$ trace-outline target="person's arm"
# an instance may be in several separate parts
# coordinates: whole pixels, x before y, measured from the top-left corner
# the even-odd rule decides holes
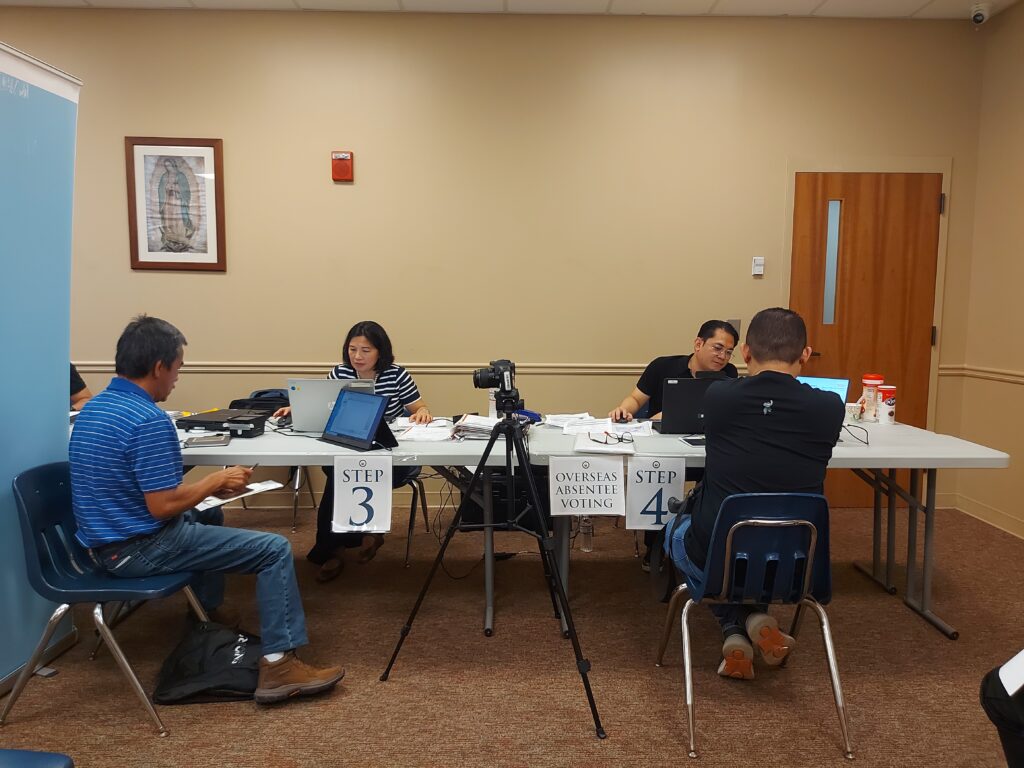
[[[87,386],[70,396],[70,406],[71,410],[80,411],[89,399],[93,398],[93,394]]]
[[[397,381],[397,387],[398,397],[403,406],[409,413],[411,422],[421,424],[430,423],[432,417],[426,404],[422,398],[414,381],[405,369],[401,369]]]
[[[422,398],[421,398],[405,406],[411,415],[409,417],[411,422],[421,424],[428,424],[433,419],[426,404]]]
[[[290,405],[277,409],[272,415],[273,418],[277,418],[290,415],[291,411]]]
[[[615,420],[624,419],[628,421],[633,419],[634,416],[651,398],[638,388],[634,388],[633,392],[625,398],[623,400],[618,407],[609,412],[609,418]]]
[[[234,466],[219,471],[193,483],[184,483],[172,489],[148,492],[144,494],[148,511],[154,518],[160,520],[172,518],[192,508],[202,500],[211,495],[227,492],[231,493],[240,492],[245,489],[252,471],[248,467]]]

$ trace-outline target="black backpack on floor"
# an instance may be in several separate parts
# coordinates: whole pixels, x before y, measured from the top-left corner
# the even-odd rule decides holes
[[[161,666],[153,699],[157,704],[183,704],[252,699],[258,683],[259,664],[262,653],[260,638],[238,630],[234,630],[212,622],[195,624]]]

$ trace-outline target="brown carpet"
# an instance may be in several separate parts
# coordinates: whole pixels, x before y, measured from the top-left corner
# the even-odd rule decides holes
[[[482,636],[483,590],[480,534],[458,534],[449,552],[448,569],[461,580],[438,575],[387,684],[378,680],[439,545],[419,524],[413,540],[414,566],[402,568],[406,528],[401,518],[374,562],[360,567],[351,558],[338,580],[319,586],[303,556],[312,538],[313,520],[308,510],[296,535],[289,532],[290,510],[229,511],[229,522],[284,533],[293,541],[312,643],[304,656],[311,661],[344,663],[348,677],[334,694],[265,709],[248,702],[159,708],[171,735],[159,738],[107,652],[90,663],[91,617],[80,607],[75,617],[86,639],[55,662],[61,673],[50,679],[33,678],[0,734],[0,746],[66,751],[81,768],[116,766],[531,766],[598,766],[687,765],[679,629],[675,629],[663,669],[653,665],[666,607],[651,598],[647,578],[633,557],[633,535],[599,520],[593,553],[574,552],[571,585],[574,613],[608,739],[597,740],[568,642],[558,633],[531,538],[500,533],[497,549],[521,554],[498,565],[496,632],[490,639]],[[1004,766],[997,736],[979,707],[977,691],[982,675],[1024,646],[1021,579],[1024,542],[956,511],[939,512],[935,608],[962,633],[952,642],[852,568],[852,560],[870,555],[870,516],[861,510],[833,511],[834,598],[830,609],[857,760],[860,766]],[[716,675],[721,637],[710,615],[700,608],[693,623],[699,762],[703,766],[797,766],[844,765],[818,625],[807,615],[799,648],[786,670],[761,669],[755,682],[725,681]],[[147,688],[184,627],[185,601],[181,596],[145,606],[118,628],[117,636]],[[229,577],[228,601],[243,610],[243,625],[258,630],[252,577]]]

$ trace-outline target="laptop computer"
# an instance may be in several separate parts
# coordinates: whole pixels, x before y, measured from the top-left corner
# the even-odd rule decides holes
[[[654,429],[663,434],[704,434],[703,398],[707,390],[719,378],[669,378],[664,380],[662,402],[662,420],[660,424],[654,422]]]
[[[364,451],[382,447],[387,448],[397,447],[398,442],[383,418],[388,404],[388,397],[360,391],[346,387],[339,392],[333,409],[327,421],[320,439],[335,444]]]
[[[319,378],[315,379],[289,378],[288,383],[289,404],[292,408],[291,415],[292,419],[291,428],[294,432],[321,434],[334,407],[339,393],[342,389],[349,388],[374,393],[374,381],[356,379],[346,380]]]
[[[833,393],[837,395],[845,405],[849,386],[849,379],[801,376],[799,376],[797,380],[814,388]]]

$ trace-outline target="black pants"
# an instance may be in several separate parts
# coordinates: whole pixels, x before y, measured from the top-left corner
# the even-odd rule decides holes
[[[1009,696],[998,676],[998,668],[990,671],[982,680],[980,694],[981,705],[992,723],[996,726],[1009,768],[1024,768],[1024,691],[1019,691],[1015,697]]]
[[[311,562],[319,566],[332,559],[339,548],[357,548],[361,545],[364,534],[359,532],[337,533],[332,531],[334,497],[333,478],[333,467],[322,467],[327,479],[321,500],[318,508],[316,540],[314,545],[305,557]],[[392,487],[397,488],[406,484],[418,476],[420,472],[420,467],[393,467]]]

